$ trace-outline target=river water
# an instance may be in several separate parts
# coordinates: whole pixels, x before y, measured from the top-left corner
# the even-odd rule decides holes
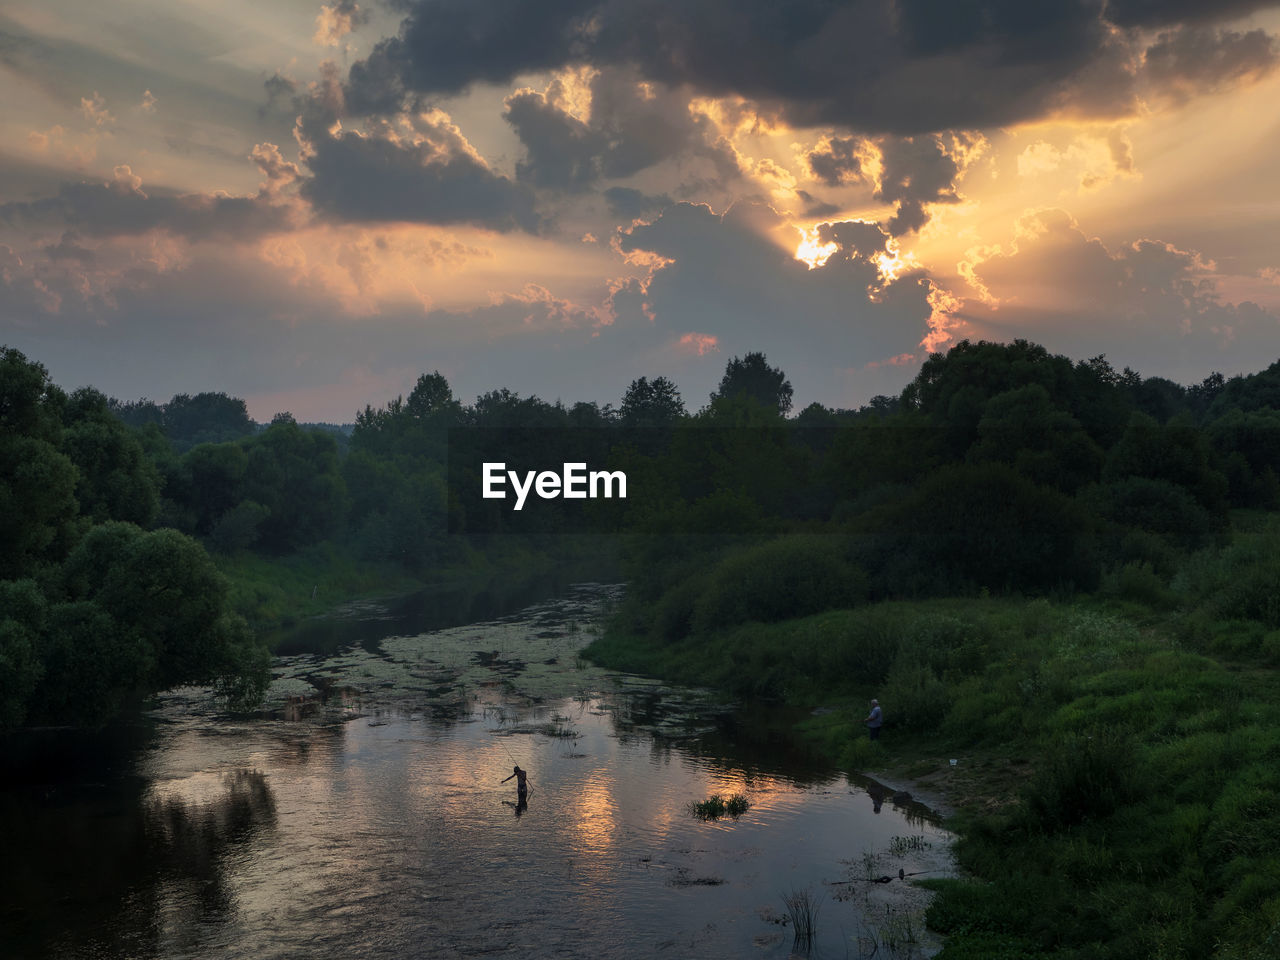
[[[937,949],[922,927],[923,893],[897,874],[945,872],[948,836],[917,803],[896,803],[872,782],[845,778],[798,752],[766,711],[720,703],[710,694],[603,671],[576,659],[617,588],[583,584],[563,596],[490,621],[417,634],[370,611],[357,615],[359,643],[278,658],[267,710],[254,717],[225,715],[203,690],[173,690],[142,722],[72,741],[53,735],[28,747],[23,772],[0,789],[6,857],[0,888],[0,955],[19,958],[414,958],[490,957],[555,958],[865,956],[923,956]],[[784,898],[800,893],[817,908],[814,939],[798,943]],[[690,808],[713,794],[746,796],[745,814],[702,820]],[[500,783],[517,763],[529,773],[528,806],[517,806],[514,782]]]

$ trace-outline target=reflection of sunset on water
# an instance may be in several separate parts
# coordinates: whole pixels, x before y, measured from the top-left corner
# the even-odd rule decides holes
[[[417,689],[381,701],[367,691],[357,716],[339,700],[294,722],[273,716],[232,722],[185,696],[166,698],[155,742],[138,755],[139,781],[110,821],[120,833],[52,833],[43,806],[35,809],[29,864],[49,862],[44,849],[57,842],[68,847],[52,861],[116,864],[86,895],[104,906],[83,912],[89,927],[70,927],[54,956],[165,960],[194,956],[271,960],[304,952],[317,960],[346,960],[378,956],[620,959],[660,954],[730,960],[750,955],[783,960],[788,944],[760,914],[787,889],[846,891],[849,866],[866,850],[886,849],[892,835],[923,835],[943,850],[946,835],[931,824],[907,821],[889,804],[877,815],[865,791],[826,768],[808,768],[795,752],[773,738],[763,709],[740,715],[705,694],[632,678],[572,669],[555,682],[577,696],[554,695],[550,673],[513,671],[510,654],[548,642],[548,622],[585,622],[592,608],[568,605],[477,629],[388,640],[382,648],[418,664],[427,648],[436,662],[448,659],[446,645],[506,651],[490,668],[469,665],[468,695],[444,687],[433,702]],[[698,819],[691,804],[740,792],[751,806],[738,818]],[[856,898],[833,899],[830,953],[843,950],[838,931],[860,923]],[[516,807],[514,782],[501,783],[517,764],[530,775],[528,808]],[[102,914],[112,915],[120,939],[104,946]],[[361,672],[366,662],[347,650],[333,660]],[[503,683],[475,683],[485,670],[503,671]]]

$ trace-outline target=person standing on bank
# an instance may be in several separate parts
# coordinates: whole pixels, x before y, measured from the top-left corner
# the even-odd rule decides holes
[[[871,708],[869,715],[862,721],[868,726],[869,736],[872,741],[878,740],[882,723],[882,713],[877,699],[870,700]]]

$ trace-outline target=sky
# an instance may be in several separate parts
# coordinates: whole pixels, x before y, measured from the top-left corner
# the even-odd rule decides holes
[[[463,403],[497,387],[554,400],[618,403],[632,378],[668,376],[693,411],[705,404],[731,358],[760,350],[791,379],[797,411],[812,402],[845,409],[903,389],[928,355],[961,340],[1026,338],[1078,360],[1095,357],[1185,384],[1260,370],[1280,358],[1280,4],[1247,0],[793,0],[332,0],[104,0],[7,0],[0,16],[0,340],[46,366],[55,382],[129,400],[213,390],[244,398],[255,420],[286,410],[302,421],[345,422],[410,390],[420,374],[441,371]]]

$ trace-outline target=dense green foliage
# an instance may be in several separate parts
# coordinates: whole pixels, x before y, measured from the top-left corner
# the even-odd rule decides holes
[[[1242,615],[1232,576],[1253,560],[1275,555],[1280,521],[1272,520],[1257,530],[1240,530],[1230,547],[1209,547],[1191,556],[1151,607],[1140,601],[1115,577],[1103,585],[1103,597],[1074,599],[960,598],[883,602],[771,623],[743,623],[701,639],[663,645],[613,630],[588,651],[603,662],[684,682],[714,685],[745,698],[771,696],[802,706],[849,704],[811,723],[811,735],[847,768],[868,769],[915,757],[961,757],[962,768],[981,755],[1011,757],[1031,770],[1010,807],[964,814],[957,853],[969,879],[934,883],[940,894],[929,913],[930,925],[950,935],[942,957],[1264,957],[1280,925],[1280,685],[1280,634],[1268,626],[1269,610],[1242,605],[1264,619],[1219,620],[1221,611]],[[885,708],[886,734],[874,744],[858,728],[872,694]],[[1213,656],[1232,641],[1245,661],[1222,663]]]
[[[716,437],[695,454],[675,442],[652,457],[651,472],[671,479],[668,509],[633,520],[627,554],[632,587],[605,635],[587,653],[606,665],[800,705],[853,704],[810,725],[810,734],[850,769],[892,763],[891,757],[998,755],[1017,757],[1030,772],[1011,807],[965,815],[958,853],[970,879],[942,882],[928,922],[950,935],[943,957],[1259,957],[1272,955],[1280,935],[1280,736],[1280,681],[1280,517],[1264,512],[1278,508],[1280,365],[1232,382],[1213,374],[1195,388],[1113,371],[1101,357],[1075,364],[1031,344],[969,344],[932,357],[904,393],[850,413],[811,406],[788,422],[771,403],[740,393],[730,405],[719,396],[690,422],[748,424],[759,430],[749,454]],[[874,745],[856,726],[871,695],[884,704],[888,735]]]
[[[150,529],[160,501],[160,474],[137,435],[111,413],[107,398],[90,388],[66,395],[49,381],[46,370],[10,348],[0,354],[0,553],[0,730],[31,722],[99,722],[154,691],[185,683],[216,684],[236,700],[256,701],[265,682],[266,654],[227,602],[227,586],[200,542],[173,529]]]

